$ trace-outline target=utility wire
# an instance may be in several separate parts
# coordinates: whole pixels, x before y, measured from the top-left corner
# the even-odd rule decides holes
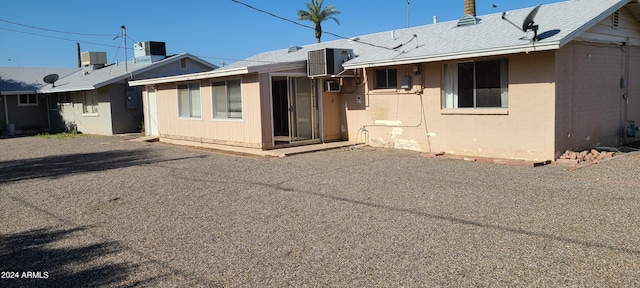
[[[294,24],[300,26],[310,29],[315,30],[315,27],[310,26],[302,24],[292,20],[285,18],[264,10],[255,7],[237,0],[231,0],[231,1],[245,6],[249,8],[268,15],[284,21],[286,21]],[[387,47],[370,43],[365,42],[357,40],[354,40],[355,43],[359,43],[367,45],[374,47],[388,50],[395,51],[394,49]],[[323,33],[327,34],[343,39],[349,40],[350,38],[333,33],[329,32],[323,30]]]
[[[119,48],[118,46],[105,44],[98,43],[94,42],[79,40],[67,38],[46,35],[29,32],[22,31],[0,27],[0,30],[10,31],[13,32],[32,35],[37,36],[55,39],[69,41],[74,42],[78,42],[82,43],[95,45],[108,47],[115,48]],[[112,36],[114,35],[109,35]]]
[[[112,37],[115,35],[111,34],[102,34],[82,33],[72,32],[57,30],[52,29],[33,26],[19,23],[10,21],[4,19],[0,19],[0,22],[3,22],[11,24],[25,27],[29,28],[42,30],[52,32],[67,34],[79,35],[86,36],[105,36]]]
[[[0,27],[0,30],[10,31],[13,32],[43,37],[61,40],[81,43],[94,45],[112,48],[122,49],[122,45],[114,45],[104,44],[93,42],[74,39],[46,35],[30,32],[21,31],[17,30],[4,28]],[[262,63],[282,63],[277,61],[269,61],[251,60],[231,58],[220,57],[210,56],[203,56],[193,55],[196,57],[206,59],[228,60],[233,61],[259,62]],[[127,48],[127,50],[135,50],[132,48]],[[128,35],[127,38],[131,38]],[[172,53],[175,54],[180,54],[178,53]]]

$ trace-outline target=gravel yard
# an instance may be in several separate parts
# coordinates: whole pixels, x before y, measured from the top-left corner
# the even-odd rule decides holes
[[[69,139],[20,138],[0,139],[0,255],[1,287],[127,287],[134,286],[183,287],[398,287],[539,286],[640,287],[640,153],[629,154],[573,171],[554,166],[531,168],[443,159],[425,159],[415,152],[364,147],[340,149],[281,158],[245,157],[155,143],[131,142],[125,138],[88,136]]]

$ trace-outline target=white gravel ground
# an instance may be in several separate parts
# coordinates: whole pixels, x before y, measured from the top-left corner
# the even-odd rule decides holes
[[[128,287],[132,286],[177,287],[439,287],[489,286],[494,287],[640,287],[640,154],[632,154],[573,171],[554,166],[529,168],[421,157],[416,152],[368,148],[335,150],[275,159],[235,156],[161,144],[131,142],[122,137],[83,137],[62,140],[29,137],[0,140],[0,277],[0,287]]]

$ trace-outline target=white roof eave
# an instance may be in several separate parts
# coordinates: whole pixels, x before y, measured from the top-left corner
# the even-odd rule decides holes
[[[72,92],[85,91],[97,89],[100,87],[89,86],[81,87],[77,87],[70,89],[58,89],[57,90],[58,86],[55,87],[46,89],[42,89],[38,90],[38,93],[48,94],[55,93],[61,93]]]
[[[0,91],[0,95],[14,95],[31,94],[35,94],[38,92],[34,90],[16,90],[14,91]]]
[[[228,69],[216,70],[193,74],[150,79],[130,81],[129,86],[140,86],[167,83],[191,81],[197,80],[235,76],[256,73],[265,73],[275,71],[279,71],[298,68],[307,63],[305,61],[300,61],[288,63],[282,63],[266,65],[262,65],[249,67],[240,67],[232,69]]]
[[[159,84],[166,83],[178,82],[191,81],[212,78],[230,76],[240,75],[249,73],[248,68],[246,67],[239,67],[241,68],[232,69],[221,71],[216,71],[216,70],[199,73],[167,77],[155,78],[140,80],[130,81],[129,84],[131,86],[139,86]]]

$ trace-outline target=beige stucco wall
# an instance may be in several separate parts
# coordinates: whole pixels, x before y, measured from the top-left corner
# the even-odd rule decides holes
[[[204,143],[230,145],[261,148],[262,138],[260,121],[261,119],[259,86],[257,74],[243,76],[241,85],[243,112],[243,119],[233,120],[227,120],[213,119],[212,112],[212,103],[211,80],[199,80],[201,97],[202,117],[198,119],[178,118],[177,83],[170,83],[156,85],[156,90],[158,110],[158,126],[160,138],[189,141],[193,144]],[[237,77],[215,79],[218,81],[230,79],[239,79]],[[147,106],[146,90],[142,98]],[[145,112],[145,122],[148,122],[148,113]]]
[[[557,67],[558,71],[557,116],[556,134],[557,138],[557,152],[563,152],[568,149],[573,150],[592,148],[598,146],[616,146],[622,144],[623,138],[622,133],[625,121],[623,111],[625,104],[623,97],[625,90],[620,84],[621,78],[626,78],[626,49],[621,46],[604,44],[575,42],[559,50]]]
[[[637,80],[640,76],[640,29],[634,16],[626,9],[620,9],[619,27],[613,28],[611,18],[606,18],[574,41],[558,50],[556,68],[558,77],[556,127],[556,149],[557,155],[567,150],[576,150],[607,146],[616,146],[633,140],[626,137],[627,120],[640,120],[640,84]]]
[[[623,104],[623,113],[625,120],[631,120],[636,121],[636,126],[640,126],[640,81],[636,81],[636,79],[640,79],[640,47],[629,47],[630,54],[629,59],[629,63],[634,63],[629,66],[629,74],[627,83],[628,85],[628,91],[626,91],[627,97]],[[625,139],[625,143],[631,141],[636,141],[640,139]],[[629,123],[624,123],[626,128]]]
[[[554,156],[553,136],[555,83],[554,82],[554,52],[539,52],[509,56],[509,108],[473,109],[442,109],[442,62],[421,65],[421,75],[415,75],[410,68],[407,73],[407,66],[398,66],[398,79],[407,74],[412,76],[412,89],[375,89],[364,87],[355,93],[344,95],[343,100],[347,122],[349,139],[368,143],[373,146],[390,147],[426,152],[444,152],[453,154],[536,160],[552,160]],[[367,78],[372,79],[373,69],[368,69]],[[353,86],[357,85],[356,81],[350,81]]]
[[[75,125],[78,131],[86,134],[107,135],[112,135],[111,106],[111,92],[108,86],[96,90],[99,96],[98,113],[92,114],[84,113],[84,105],[82,92],[70,92],[71,103],[61,105],[60,109],[60,113],[67,125],[71,123]]]

